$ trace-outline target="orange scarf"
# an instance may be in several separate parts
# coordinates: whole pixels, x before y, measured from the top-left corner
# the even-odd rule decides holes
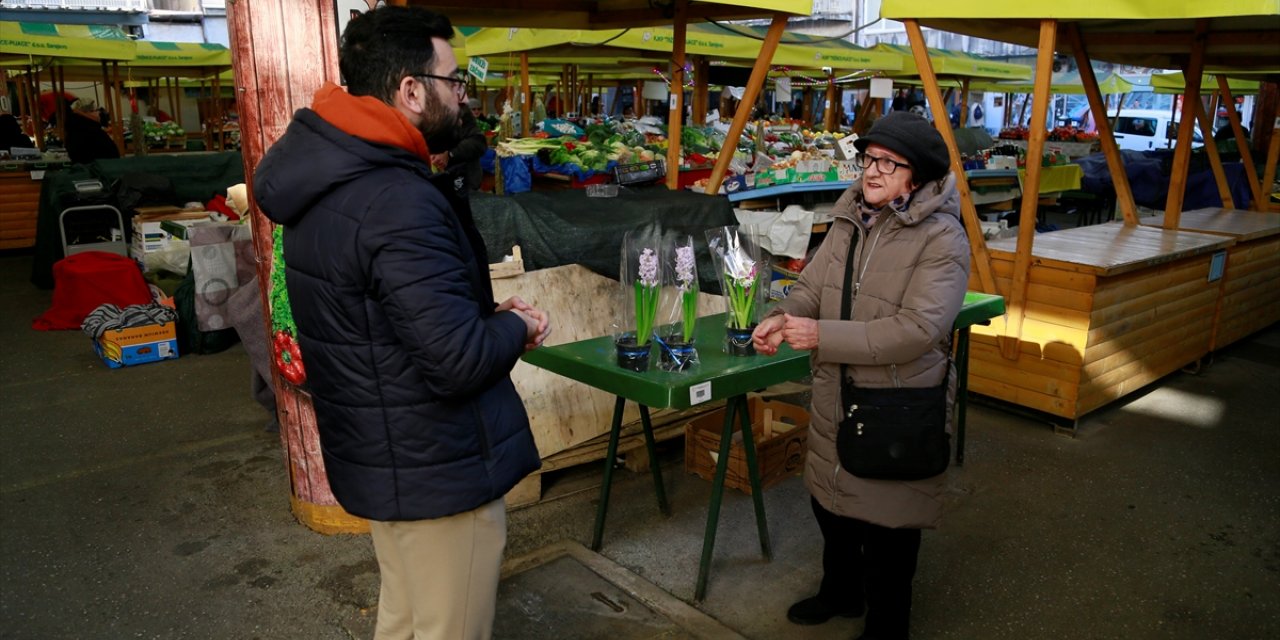
[[[430,153],[422,133],[397,109],[372,96],[353,96],[332,82],[326,82],[315,94],[311,108],[323,119],[344,132],[367,141],[397,147],[408,151],[430,163]]]

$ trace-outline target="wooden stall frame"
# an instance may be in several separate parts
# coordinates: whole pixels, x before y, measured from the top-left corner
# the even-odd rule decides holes
[[[1072,23],[1065,26],[1065,34],[1075,56],[1080,75],[1089,103],[1091,111],[1102,116],[1094,118],[1102,148],[1112,179],[1118,202],[1126,225],[1137,225],[1138,221],[1136,206],[1120,152],[1113,134],[1113,124],[1106,116],[1107,112],[1087,50],[1083,37],[1077,25]],[[1123,93],[1118,100],[1122,106],[1124,98]],[[1117,115],[1121,107],[1117,107]]]
[[[688,0],[676,0],[673,33],[673,49],[670,72],[669,116],[668,123],[668,146],[666,160],[666,175],[665,182],[668,189],[673,190],[678,189],[681,149],[682,124],[684,107],[684,70],[687,33]]]
[[[1209,20],[1201,18],[1196,21],[1195,33],[1189,61],[1183,69],[1185,83],[1181,119],[1178,129],[1178,137],[1171,169],[1171,176],[1165,211],[1165,229],[1177,229],[1184,198],[1193,140],[1193,127],[1195,123],[1195,106],[1191,103],[1200,101],[1200,86],[1204,64],[1205,48]],[[1205,141],[1206,146],[1211,145],[1211,138]]]
[[[1234,108],[1234,99],[1231,92],[1227,76],[1219,74],[1216,78],[1220,95],[1224,103],[1231,106],[1227,110],[1227,116],[1237,144],[1237,148],[1241,150],[1241,161],[1246,173],[1253,199],[1253,209],[1259,211],[1266,211],[1266,195],[1261,184],[1253,158],[1237,112]]]
[[[1209,160],[1223,207],[1230,209],[1236,208],[1217,147],[1213,140],[1212,124],[1208,118],[1203,102],[1198,96],[1193,102],[1194,113],[1205,141],[1204,148]]]
[[[754,104],[764,85],[771,62],[787,23],[788,18],[786,14],[775,14],[772,20],[766,36],[761,45],[760,54],[756,60],[739,108],[735,114],[724,142],[724,148],[730,149],[731,153],[721,153],[718,157],[706,188],[707,194],[717,194],[726,174],[736,146],[750,116],[752,110],[750,105]]]
[[[965,175],[954,134],[944,107],[941,94],[919,23],[913,19],[906,19],[902,21],[906,28],[914,59],[933,113],[936,126],[946,142],[950,155],[951,171],[957,177],[956,185],[960,195],[962,218],[970,244],[972,264],[977,274],[983,293],[998,293],[985,241]]]

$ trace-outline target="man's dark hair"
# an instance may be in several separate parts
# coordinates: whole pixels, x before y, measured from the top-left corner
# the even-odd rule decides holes
[[[343,35],[339,66],[349,92],[357,96],[373,96],[391,105],[400,81],[407,75],[425,73],[430,70],[435,58],[432,38],[452,39],[454,32],[448,17],[420,8],[386,6],[365,13],[350,21]]]

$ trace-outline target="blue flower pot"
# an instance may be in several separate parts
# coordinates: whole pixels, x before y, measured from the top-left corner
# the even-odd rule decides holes
[[[665,341],[665,347],[660,345],[659,349],[660,359],[660,367],[667,371],[682,371],[690,368],[697,362],[697,352],[693,341],[687,342],[682,342],[675,338]]]
[[[643,345],[637,345],[635,336],[630,333],[615,341],[617,363],[619,367],[629,370],[639,372],[647,371],[649,367],[650,355],[652,340]]]
[[[756,352],[752,343],[751,337],[756,325],[753,324],[747,328],[741,329],[730,327],[726,327],[727,337],[727,351],[730,355],[737,356],[755,356]]]

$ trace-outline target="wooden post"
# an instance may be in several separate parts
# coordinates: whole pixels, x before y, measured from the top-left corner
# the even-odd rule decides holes
[[[959,126],[962,128],[967,127],[968,106],[970,79],[966,77],[961,80],[960,103],[960,109]]]
[[[1218,150],[1212,135],[1212,124],[1209,119],[1201,99],[1198,97],[1194,100],[1195,116],[1198,120],[1204,141],[1204,149],[1208,156],[1222,202],[1223,208],[1234,209],[1235,205]]]
[[[811,87],[805,87],[802,91],[802,107],[800,117],[805,127],[810,127],[813,121],[812,104],[813,92]]]
[[[114,108],[116,125],[114,135],[117,146],[122,156],[125,154],[125,145],[123,135],[125,124],[122,102],[122,90],[123,86],[121,82],[118,61],[112,61],[112,77],[114,89]],[[139,141],[134,140],[135,147]]]
[[[737,147],[737,143],[751,114],[751,107],[760,93],[767,76],[768,70],[787,22],[788,14],[776,13],[773,17],[765,38],[760,47],[759,56],[754,63],[751,77],[745,90],[742,104],[745,108],[737,109],[722,148],[730,150],[730,153],[720,153],[706,189],[706,194],[717,194],[727,172],[729,163]]]
[[[1118,205],[1122,212],[1125,224],[1129,226],[1137,226],[1138,220],[1136,206],[1120,152],[1113,135],[1113,124],[1108,120],[1106,107],[1101,95],[1097,80],[1089,59],[1085,43],[1077,25],[1069,23],[1066,28],[1066,34],[1075,57],[1081,78],[1091,110],[1095,115],[1094,119],[1104,155],[1106,159],[1116,195]],[[1123,93],[1119,99],[1122,104],[1124,98]]]
[[[1217,75],[1217,83],[1223,102],[1227,107],[1227,117],[1233,132],[1250,187],[1253,199],[1252,208],[1258,211],[1265,211],[1267,206],[1266,193],[1262,187],[1252,155],[1249,143],[1244,134],[1239,115],[1235,109],[1234,99],[1229,87],[1228,78],[1224,75]]]
[[[852,125],[852,131],[859,135],[864,135],[872,122],[871,114],[880,112],[876,107],[881,99],[875,98],[871,98],[869,92],[861,105]]]
[[[1167,197],[1163,227],[1167,229],[1179,229],[1180,217],[1184,198],[1193,140],[1193,129],[1196,118],[1196,108],[1194,103],[1200,100],[1200,88],[1208,26],[1208,20],[1203,18],[1196,21],[1196,28],[1189,62],[1183,69],[1185,86],[1183,98],[1181,123],[1179,123],[1177,144],[1172,163],[1169,190]],[[1205,141],[1206,145],[1211,144],[1210,138]]]
[[[66,119],[65,115],[71,106],[66,103],[65,94],[65,69],[60,65],[50,67],[51,82],[55,98],[55,110],[58,115],[57,122],[57,130],[59,138],[66,146]]]
[[[838,122],[836,118],[837,99],[837,88],[835,82],[834,70],[828,74],[823,123],[825,131],[832,132],[837,130],[838,126]]]
[[[691,125],[698,126],[705,126],[709,108],[709,86],[707,80],[710,65],[705,56],[694,56],[694,88],[693,109]]]
[[[522,126],[521,133],[521,137],[528,137],[532,135],[530,119],[531,97],[529,74],[528,52],[520,52],[520,59],[521,85],[521,105],[520,109]],[[559,110],[562,112],[564,107],[562,103]],[[557,115],[562,117],[562,113]]]
[[[673,42],[673,56],[671,65],[670,82],[668,133],[668,147],[666,159],[666,185],[669,190],[678,190],[681,148],[682,120],[684,109],[683,102],[684,70],[687,30],[688,0],[677,0],[675,7]]]
[[[1269,197],[1276,174],[1278,161],[1280,161],[1280,127],[1273,128],[1270,139],[1262,181],[1264,196]],[[1264,206],[1263,211],[1271,210],[1271,206],[1269,200],[1264,200]]]
[[[24,95],[24,106],[31,123],[32,134],[36,142],[37,148],[45,149],[44,137],[44,122],[40,114],[38,99],[39,89],[35,82],[34,69],[28,65],[19,85]]]
[[[1029,125],[1029,135],[1025,178],[1023,182],[1020,218],[1011,289],[1006,297],[1006,334],[999,338],[1002,357],[1015,361],[1019,355],[1022,324],[1024,318],[1039,200],[1039,190],[1042,158],[1046,136],[1046,124],[1057,26],[1055,20],[1041,20],[1032,111],[1032,121]]]
[[[981,226],[975,209],[953,130],[950,125],[938,83],[918,21],[914,19],[903,20],[910,43],[913,56],[934,117],[935,126],[943,136],[949,150],[951,169],[956,178],[956,186],[960,195],[962,219],[966,229],[971,251],[971,263],[977,274],[980,286],[985,293],[997,293],[992,267]]]

